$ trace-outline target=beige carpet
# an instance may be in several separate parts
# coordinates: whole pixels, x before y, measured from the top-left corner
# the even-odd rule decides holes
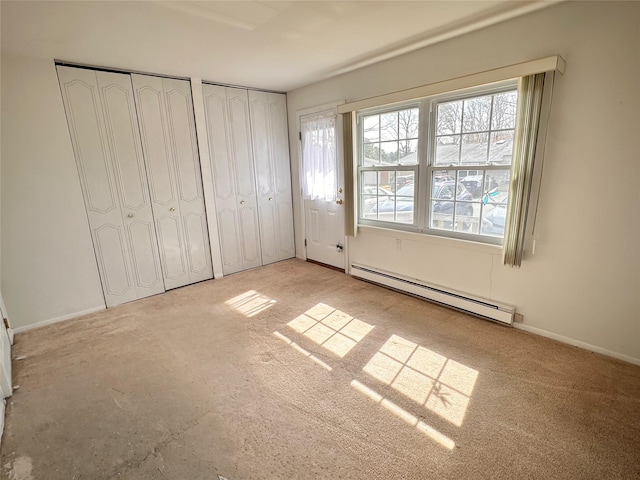
[[[640,368],[466,315],[366,283],[322,267],[294,260],[187,287],[17,336],[13,354],[27,359],[14,361],[14,383],[21,385],[9,401],[2,450],[2,477],[13,480],[42,479],[218,479],[218,475],[231,480],[270,479],[595,479],[640,478]]]

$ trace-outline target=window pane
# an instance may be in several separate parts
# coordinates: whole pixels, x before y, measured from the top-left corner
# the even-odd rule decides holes
[[[390,142],[384,142],[380,143],[380,160],[382,165],[398,164],[398,141],[392,141]]]
[[[363,158],[360,165],[367,167],[372,166],[376,166],[380,164],[380,149],[378,143],[365,143],[363,146]]]
[[[378,186],[378,180],[377,182],[378,173],[376,172],[366,171],[368,172],[362,172],[361,181],[361,193],[374,193]]]
[[[418,139],[419,121],[419,108],[412,108],[414,109],[409,109],[398,112],[398,139]]]
[[[487,165],[489,135],[486,133],[475,133],[473,134],[466,134],[462,135],[461,165]]]
[[[375,214],[371,213],[374,208],[377,204],[378,200],[376,195],[361,195],[361,202],[360,213],[362,218],[375,218]],[[366,189],[363,191],[367,191]]]
[[[482,195],[483,189],[483,185],[484,177],[482,172],[478,173],[472,171],[465,175],[461,175],[462,172],[458,172],[459,175],[458,178],[459,183],[464,186],[467,191],[471,194],[473,199],[479,199]]]
[[[436,138],[435,165],[455,165],[459,164],[459,153],[461,137],[460,135],[450,135],[448,136],[440,136]]]
[[[491,127],[493,130],[504,129],[511,129],[515,128],[515,124],[517,103],[517,91],[512,91],[494,95],[494,105],[492,117],[492,123]]]
[[[456,203],[455,210],[455,215],[454,230],[460,232],[473,233],[478,231],[479,220],[480,216],[480,203],[474,203],[461,201]],[[457,198],[463,198],[462,194]]]
[[[510,170],[495,170],[491,171],[486,171],[482,193],[482,200],[485,205],[499,203],[508,195],[510,183]]]
[[[491,139],[489,153],[489,163],[498,164],[505,164],[510,165],[512,161],[514,134],[514,130],[506,130],[508,131],[493,132],[491,135]]]
[[[398,112],[393,112],[380,115],[381,135],[381,140],[398,140]]]
[[[363,118],[363,136],[364,142],[376,142],[380,140],[380,136],[379,127],[380,122],[379,115],[371,115]]]
[[[412,224],[414,215],[414,184],[408,184],[400,189],[396,192],[396,222],[408,224]]]
[[[414,140],[401,140],[399,143],[399,157],[398,162],[402,165],[414,165],[418,163],[418,157],[417,153],[418,143],[418,139]]]
[[[459,133],[461,129],[462,105],[462,101],[456,101],[454,102],[450,102],[438,104],[437,109],[436,132],[437,135],[449,135]]]
[[[360,211],[361,218],[407,224],[413,224],[415,199],[414,183],[415,171],[382,170],[375,172],[362,172],[360,195],[361,202]],[[395,192],[389,187],[394,184]]]
[[[362,172],[361,179],[361,201],[360,212],[362,218],[377,218],[377,212],[379,203],[384,200],[387,196],[392,194],[389,190],[382,187],[380,185],[388,182],[388,178],[392,172],[386,171],[378,172]]]
[[[443,230],[447,230],[451,231],[453,224],[453,215],[452,210],[450,213],[444,212],[438,210],[435,205],[432,205],[431,215],[430,216],[431,220],[430,227],[436,229]]]
[[[394,185],[393,190],[396,191],[407,185],[413,185],[415,180],[414,176],[414,172],[398,171],[400,172],[396,172]]]
[[[463,132],[472,132],[487,131],[489,130],[491,110],[491,106],[492,96],[485,96],[468,99],[464,101],[463,120]]]

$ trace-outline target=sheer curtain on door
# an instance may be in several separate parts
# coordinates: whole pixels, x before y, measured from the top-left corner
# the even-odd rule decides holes
[[[337,180],[336,148],[336,138],[335,134],[336,116],[334,111],[328,111],[300,117],[301,128],[303,175],[303,194],[305,199],[316,200],[322,200],[332,202],[336,200]]]

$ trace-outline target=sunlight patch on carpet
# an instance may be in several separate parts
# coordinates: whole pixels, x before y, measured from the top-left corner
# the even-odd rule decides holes
[[[341,358],[343,358],[350,351],[375,327],[367,323],[357,319],[346,313],[323,303],[319,303],[299,316],[290,321],[287,325],[294,330],[315,342]]]
[[[369,398],[410,425],[415,427],[419,431],[427,436],[432,440],[449,450],[453,450],[455,446],[455,442],[451,439],[415,416],[360,382],[354,379],[350,385],[355,389]]]
[[[276,300],[270,298],[254,290],[250,290],[227,301],[224,303],[247,317],[252,317],[262,312],[277,303]]]
[[[365,366],[363,370],[378,381],[390,386],[410,399],[457,426],[461,426],[478,376],[478,371],[396,335],[392,335]]]

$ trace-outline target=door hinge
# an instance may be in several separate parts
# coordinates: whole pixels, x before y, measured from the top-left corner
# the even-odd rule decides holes
[[[3,316],[3,321],[6,328],[8,331],[10,328],[10,324],[9,326],[8,318],[4,317]]]
[[[307,240],[305,237],[304,241],[304,245],[306,248],[307,244]]]
[[[299,134],[299,140],[302,141],[302,135],[300,131]]]

